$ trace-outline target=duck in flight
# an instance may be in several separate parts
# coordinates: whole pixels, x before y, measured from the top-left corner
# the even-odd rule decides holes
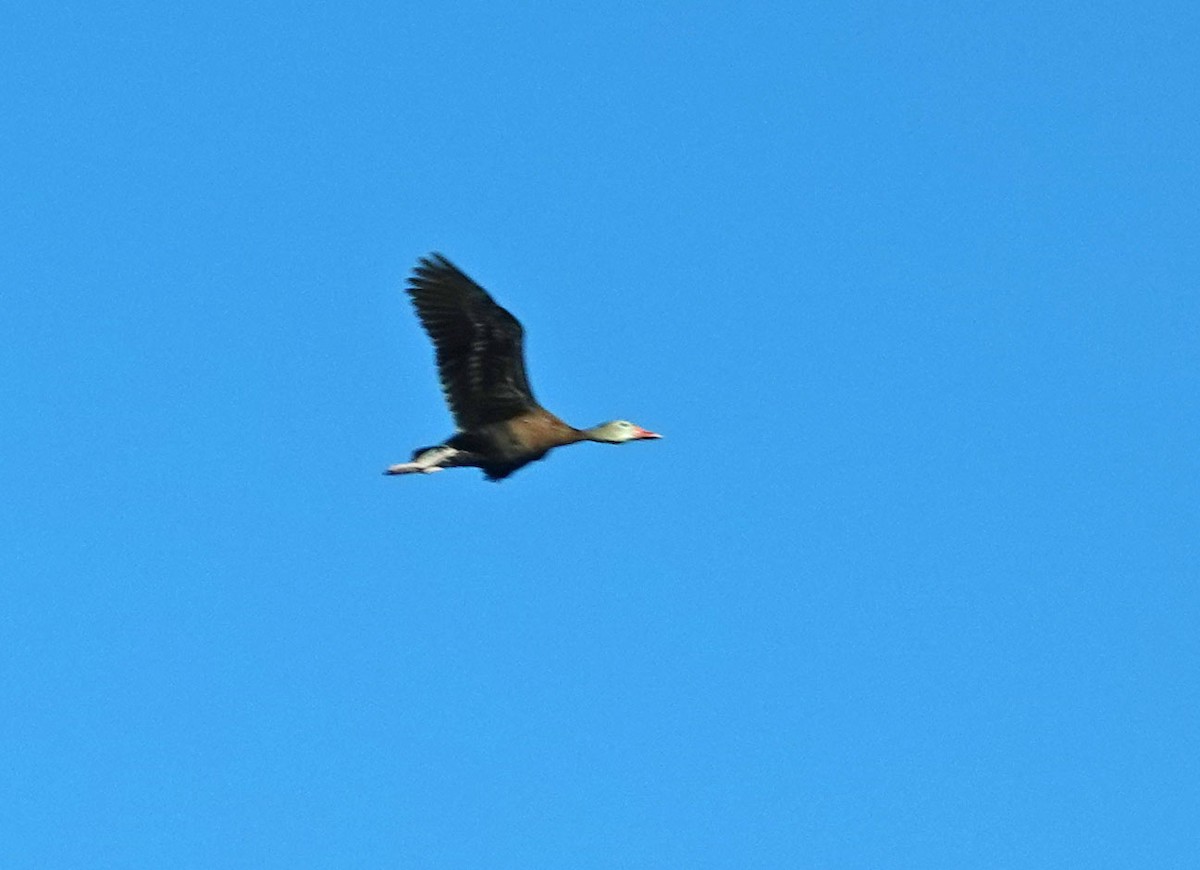
[[[617,444],[635,440],[656,439],[662,436],[622,419],[585,429],[576,429],[542,407],[534,398],[526,374],[523,349],[523,328],[517,319],[500,305],[481,287],[439,253],[420,259],[407,288],[420,321],[435,347],[437,368],[442,389],[457,427],[455,434],[440,444],[415,450],[411,461],[390,466],[386,474],[434,473],[450,467],[480,467],[489,481],[499,481],[558,447],[585,441]]]

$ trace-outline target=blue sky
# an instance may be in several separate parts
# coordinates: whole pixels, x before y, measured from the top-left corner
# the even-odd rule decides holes
[[[0,862],[4,867],[823,868],[1197,867],[1200,862],[1200,594],[1197,590],[1200,273],[1198,12],[1186,3],[549,4],[129,4],[14,6],[0,32],[0,293],[0,490]],[[417,256],[441,250],[524,320],[532,384],[543,403],[578,426],[624,416],[666,435],[662,442],[572,447],[496,486],[472,470],[389,480],[381,469],[451,432],[425,340],[401,290]]]

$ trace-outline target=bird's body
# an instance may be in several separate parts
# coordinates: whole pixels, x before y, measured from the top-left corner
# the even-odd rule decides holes
[[[580,432],[542,408],[506,420],[481,425],[466,431],[460,431],[446,440],[443,444],[414,451],[412,461],[416,462],[430,451],[441,451],[451,447],[456,453],[440,455],[438,468],[461,466],[480,467],[490,480],[500,480],[527,464],[544,458],[552,448],[586,439]]]
[[[421,259],[410,280],[408,292],[422,324],[434,344],[440,383],[459,431],[441,444],[416,450],[411,461],[389,467],[387,474],[430,473],[452,467],[480,467],[489,480],[500,481],[525,465],[541,459],[553,448],[583,441],[612,443],[661,437],[627,421],[615,421],[588,429],[576,429],[545,409],[534,399],[525,370],[522,326],[483,289],[442,256],[435,254]]]

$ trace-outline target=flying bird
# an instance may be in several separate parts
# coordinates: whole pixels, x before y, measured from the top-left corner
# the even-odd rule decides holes
[[[586,441],[616,444],[662,436],[625,420],[616,420],[585,429],[576,429],[542,407],[534,397],[527,378],[523,348],[523,327],[511,313],[499,306],[487,292],[439,253],[419,260],[406,288],[420,321],[434,345],[440,383],[458,431],[440,444],[415,450],[410,461],[388,467],[386,474],[434,473],[452,467],[479,467],[489,481],[499,481],[560,446]]]

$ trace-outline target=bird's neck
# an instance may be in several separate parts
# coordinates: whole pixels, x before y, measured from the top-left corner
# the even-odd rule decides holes
[[[580,430],[575,430],[578,435],[578,441],[591,441],[601,443],[614,443],[612,437],[606,437],[604,423],[603,424]]]

